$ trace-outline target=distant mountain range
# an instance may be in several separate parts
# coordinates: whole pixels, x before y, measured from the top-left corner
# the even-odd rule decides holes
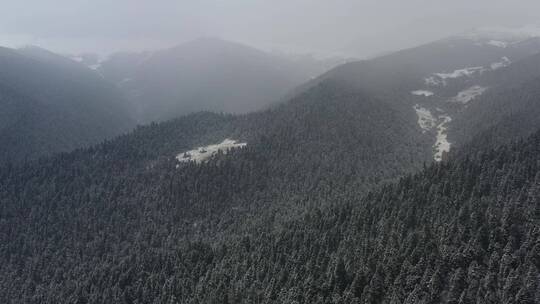
[[[129,113],[127,105],[119,90],[93,72],[63,57],[36,47],[28,47],[19,50],[0,48],[0,121],[0,162],[7,162],[28,160],[41,156],[63,151],[68,151],[100,142],[105,138],[110,138],[127,131],[135,124]]]
[[[137,118],[140,122],[160,121],[203,110],[232,113],[245,113],[262,109],[278,102],[295,87],[320,74],[340,63],[333,60],[321,60],[305,57],[268,53],[240,44],[219,39],[205,38],[185,43],[172,48],[159,51],[142,53],[122,53],[114,54],[100,64],[97,70],[106,79],[118,85],[136,110]]]
[[[343,59],[319,60],[308,57],[270,54],[239,44],[217,39],[198,39],[167,50],[142,53],[118,53],[102,61],[96,55],[86,54],[66,58],[36,47],[30,47],[17,50],[3,49],[4,65],[0,92],[6,108],[0,120],[0,138],[7,148],[3,150],[3,161],[30,159],[95,143],[128,130],[138,123],[160,121],[203,110],[230,113],[244,113],[260,110],[301,95],[322,83],[331,83],[382,101],[400,113],[403,119],[410,122],[415,116],[409,113],[416,112],[422,140],[432,141],[434,157],[439,159],[454,146],[462,145],[486,129],[495,128],[495,123],[507,116],[504,98],[485,98],[497,90],[497,95],[510,94],[519,86],[527,90],[534,90],[534,78],[537,74],[535,54],[540,50],[540,39],[531,31],[500,31],[482,29],[372,59],[342,64],[322,74]],[[519,102],[513,102],[513,114],[534,125],[534,111],[529,111]],[[513,133],[522,135],[527,133],[514,126]],[[497,100],[501,100],[498,106],[493,103]],[[491,113],[497,117],[486,116]]]
[[[132,129],[138,123],[160,121],[203,110],[235,113],[259,110],[279,102],[293,88],[338,63],[332,60],[322,61],[307,57],[268,54],[239,44],[216,39],[200,39],[170,49],[149,53],[115,54],[103,62],[95,55],[61,56],[37,47],[28,47],[20,49],[0,49],[0,106],[4,109],[0,114],[0,142],[4,148],[0,150],[0,162],[18,162],[94,144]]]

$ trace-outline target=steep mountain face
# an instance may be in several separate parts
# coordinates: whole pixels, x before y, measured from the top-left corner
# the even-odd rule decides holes
[[[239,44],[217,39],[199,39],[170,49],[154,52],[135,54],[117,54],[101,63],[97,71],[110,81],[115,83],[121,88],[137,110],[139,120],[144,122],[165,120],[196,111],[207,110],[218,112],[245,113],[262,109],[278,101],[293,88],[325,71],[325,65],[316,66],[314,62],[307,64],[305,60],[295,60],[281,56],[270,54]]]
[[[96,143],[106,138],[114,136],[126,131],[133,125],[120,93],[112,86],[93,73],[65,58],[38,48],[33,47],[17,50],[4,48],[0,49],[0,104],[2,110],[0,116],[0,162],[19,161],[68,150]]]

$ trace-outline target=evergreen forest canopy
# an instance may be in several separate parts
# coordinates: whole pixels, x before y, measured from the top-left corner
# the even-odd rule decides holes
[[[26,162],[8,162],[0,166],[0,302],[15,303],[540,303],[540,99],[539,40],[535,39],[503,49],[452,38],[371,60],[342,65],[298,88],[287,101],[261,111],[238,115],[199,112],[164,122],[148,124],[103,143]],[[179,162],[176,156],[192,149],[222,142],[228,138],[248,144],[244,147],[220,152],[203,162]],[[439,163],[433,161],[443,139],[448,139],[452,148]],[[466,102],[455,97],[475,86],[486,89]],[[505,67],[492,66],[504,53],[509,57]],[[482,72],[467,70],[472,64],[482,66]],[[433,94],[413,94],[420,88]]]

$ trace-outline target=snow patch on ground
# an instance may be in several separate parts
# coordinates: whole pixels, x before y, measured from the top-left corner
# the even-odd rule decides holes
[[[495,70],[509,66],[511,63],[510,59],[509,58],[505,56],[506,57],[502,57],[500,62],[496,62],[491,64],[491,66],[490,66],[492,70]]]
[[[434,155],[434,160],[438,162],[442,160],[444,154],[450,151],[451,144],[447,139],[447,133],[448,125],[452,120],[450,116],[444,113],[443,109],[437,108],[437,111],[441,113],[436,118],[431,111],[416,104],[413,108],[415,110],[418,117],[418,123],[420,127],[423,131],[425,133],[434,129],[437,131],[435,144],[433,146],[435,152]]]
[[[485,70],[484,69],[483,67],[471,67],[467,68],[459,69],[449,73],[437,73],[433,74],[435,75],[442,79],[450,79],[464,77],[468,77],[472,76],[476,73],[481,73]]]
[[[508,42],[496,40],[490,40],[485,44],[492,46],[501,48],[505,48],[508,47]]]
[[[447,139],[447,131],[448,127],[447,126],[452,120],[450,116],[446,115],[440,115],[439,118],[440,123],[437,126],[437,131],[436,142],[434,146],[435,151],[434,160],[438,162],[442,161],[443,154],[450,151],[451,143]]]
[[[431,76],[424,79],[424,83],[428,86],[438,86],[446,83],[446,82],[442,80],[435,77],[436,76]]]
[[[421,107],[417,104],[413,107],[418,117],[418,123],[424,134],[425,133],[432,129],[436,126],[437,121],[436,119],[428,109]]]
[[[447,86],[447,79],[455,79],[463,77],[470,77],[480,75],[485,72],[491,70],[495,70],[509,66],[511,63],[510,59],[505,56],[501,58],[501,61],[492,63],[489,67],[471,67],[460,69],[458,69],[448,73],[434,73],[423,80],[425,84],[432,87],[437,86]],[[419,90],[412,92],[425,92],[427,92]],[[419,93],[414,95],[420,95]]]
[[[434,93],[430,91],[424,90],[415,90],[417,91],[412,91],[411,94],[418,96],[423,96],[428,97],[434,95]]]
[[[210,158],[218,153],[218,151],[222,151],[223,153],[227,153],[230,149],[237,148],[245,147],[248,143],[239,143],[238,141],[230,139],[226,139],[222,142],[217,144],[201,147],[188,151],[183,152],[177,155],[176,159],[181,162],[186,162],[193,161],[197,163],[200,163]]]
[[[460,92],[459,92],[457,96],[451,99],[452,102],[458,102],[463,104],[467,104],[468,103],[475,98],[483,94],[487,89],[486,87],[482,87],[477,85],[469,88]]]
[[[458,69],[448,73],[435,73],[428,77],[424,79],[425,84],[431,86],[438,86],[447,84],[446,79],[454,79],[464,77],[470,77],[476,74],[482,74],[486,69],[483,67],[467,67],[469,68]]]

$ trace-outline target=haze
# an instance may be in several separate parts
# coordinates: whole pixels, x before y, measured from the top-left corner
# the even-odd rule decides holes
[[[335,54],[360,57],[372,56],[387,51],[408,47],[476,27],[497,25],[508,26],[521,26],[533,23],[540,17],[540,2],[533,0],[464,0],[444,1],[422,0],[335,0],[331,1],[287,0],[188,0],[180,1],[166,0],[158,1],[126,0],[52,0],[44,1],[19,0],[15,1],[3,1],[0,16],[0,45],[13,47],[28,44],[38,45],[59,52],[96,52],[104,54],[124,50],[156,49],[173,45],[202,36],[211,36],[246,43],[263,49],[326,55]]]

